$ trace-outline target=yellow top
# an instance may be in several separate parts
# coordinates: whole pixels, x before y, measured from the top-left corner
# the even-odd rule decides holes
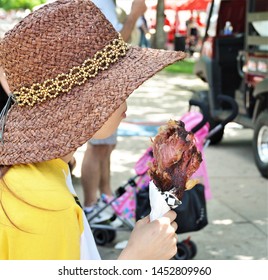
[[[82,210],[75,201],[73,196],[70,192],[66,183],[66,177],[69,171],[68,166],[65,162],[60,159],[55,159],[50,161],[39,163],[23,165],[16,165],[11,167],[0,182],[0,259],[80,259],[80,237],[84,229],[83,224]]]

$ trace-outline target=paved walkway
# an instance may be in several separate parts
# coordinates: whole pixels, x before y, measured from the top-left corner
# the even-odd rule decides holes
[[[196,260],[223,260],[268,259],[268,181],[261,177],[254,163],[251,143],[253,134],[251,129],[244,129],[232,122],[226,127],[224,138],[220,145],[208,147],[205,151],[205,158],[209,175],[210,183],[213,197],[207,203],[207,207],[209,219],[209,226],[198,232],[179,235],[179,241],[190,236],[197,246]],[[171,118],[179,118],[188,110],[188,101],[193,91],[206,88],[206,84],[191,75],[173,74],[161,72],[141,86],[128,100],[129,107],[126,121],[164,122]],[[151,139],[147,136],[133,136],[123,137],[119,136],[118,144],[112,155],[111,169],[112,173],[112,185],[114,189],[126,182],[135,173],[133,168],[135,163],[148,147]],[[103,259],[115,259],[121,251],[114,248],[115,244],[128,238],[129,233],[117,232],[117,236],[114,242],[103,247],[98,246]],[[75,177],[75,186],[82,201],[83,201],[82,189],[80,183],[80,166],[85,148],[83,145],[75,154],[78,164],[74,171]]]

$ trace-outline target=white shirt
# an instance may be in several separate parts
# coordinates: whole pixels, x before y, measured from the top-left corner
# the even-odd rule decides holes
[[[115,29],[119,32],[122,30],[123,26],[123,24],[119,22],[117,16],[115,6],[115,4],[113,0],[92,0],[92,1],[102,12],[105,16],[112,24]]]
[[[86,217],[83,210],[82,210],[83,214],[83,218],[84,230],[80,238],[80,259],[83,260],[99,260],[101,259],[94,239],[93,235],[89,226],[89,224]],[[67,185],[71,193],[75,196],[77,196],[73,186],[70,172],[67,174],[63,171],[65,175]]]

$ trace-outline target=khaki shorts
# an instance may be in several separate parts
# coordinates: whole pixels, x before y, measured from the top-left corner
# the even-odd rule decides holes
[[[87,142],[93,145],[115,145],[117,142],[117,130],[116,132],[107,138],[101,139],[91,139]]]

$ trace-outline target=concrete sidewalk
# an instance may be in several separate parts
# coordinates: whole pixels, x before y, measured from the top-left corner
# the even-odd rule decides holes
[[[182,240],[190,236],[197,246],[196,260],[233,260],[268,259],[268,181],[261,177],[255,165],[251,145],[253,131],[249,129],[244,129],[232,123],[226,126],[223,142],[216,146],[209,146],[205,151],[205,156],[213,198],[207,201],[207,207],[209,223],[202,231],[180,235],[178,240]],[[128,100],[129,107],[127,121],[164,122],[171,118],[180,118],[188,109],[188,101],[193,91],[207,88],[205,84],[193,75],[171,74],[162,71],[144,84]],[[135,163],[150,145],[150,137],[134,136],[123,137],[119,136],[118,144],[112,155],[111,169],[112,173],[112,185],[114,189],[126,182],[135,173],[133,168]],[[103,259],[115,259],[121,251],[113,248],[115,244],[128,238],[129,232],[117,232],[117,237],[112,243],[99,248],[101,255]],[[74,181],[75,187],[82,202],[83,198],[80,182],[80,168],[85,146],[76,151],[77,166],[74,171],[75,176]]]

